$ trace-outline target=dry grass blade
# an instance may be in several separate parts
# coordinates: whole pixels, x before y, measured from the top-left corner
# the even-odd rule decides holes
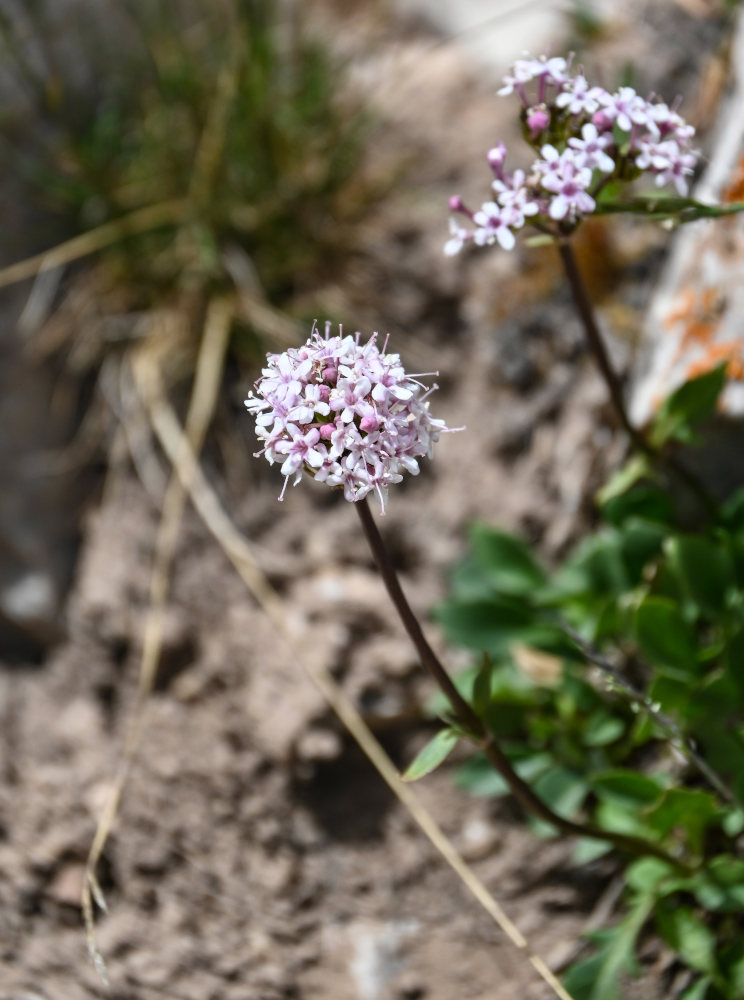
[[[184,461],[184,453],[188,448],[188,440],[166,398],[159,372],[138,364],[134,370],[135,380],[148,410],[155,433],[200,516],[259,604],[290,648],[294,660],[302,665],[336,714],[396,796],[435,848],[444,858],[472,894],[514,945],[521,950],[534,969],[560,1000],[573,1000],[541,957],[531,951],[525,938],[468,864],[464,861],[431,815],[419,801],[410,787],[403,783],[394,765],[350,701],[327,670],[308,665],[303,657],[302,638],[291,626],[286,608],[257,563],[249,543],[233,524],[204,476],[193,452],[189,461]]]
[[[125,238],[182,221],[189,209],[189,201],[185,199],[175,199],[145,207],[73,238],[37,255],[18,262],[0,271],[0,288],[16,283],[90,255]]]
[[[214,298],[209,304],[186,421],[186,427],[178,453],[170,458],[175,470],[167,485],[156,543],[150,590],[150,602],[145,628],[139,675],[138,695],[131,726],[123,753],[121,764],[99,823],[87,859],[82,899],[82,906],[90,955],[99,974],[106,981],[105,964],[95,941],[94,903],[105,910],[105,901],[96,877],[96,869],[116,818],[125,786],[139,747],[144,726],[147,702],[155,681],[162,643],[163,621],[170,582],[170,575],[194,457],[200,451],[213,414],[222,377],[225,356],[234,308],[232,298]],[[136,370],[157,369],[157,362],[150,347],[146,345],[142,351],[136,353],[133,362]]]

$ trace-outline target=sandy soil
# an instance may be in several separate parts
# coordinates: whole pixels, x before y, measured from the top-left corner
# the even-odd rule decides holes
[[[544,999],[549,991],[437,856],[287,653],[194,513],[188,511],[180,534],[161,665],[141,754],[100,871],[110,910],[99,922],[99,942],[111,973],[108,991],[87,961],[78,907],[84,859],[121,752],[134,697],[158,511],[129,466],[110,473],[101,503],[89,505],[75,580],[65,607],[64,633],[40,666],[17,662],[0,670],[0,1000],[81,1000],[92,997],[197,1000],[315,1000]],[[462,554],[466,522],[478,516],[524,532],[551,558],[568,546],[591,511],[591,494],[623,452],[549,251],[521,251],[452,262],[442,258],[448,193],[477,196],[488,182],[481,155],[507,128],[506,109],[474,77],[468,60],[455,45],[440,45],[419,25],[383,29],[365,21],[368,43],[354,73],[369,82],[382,121],[375,152],[382,160],[404,147],[416,155],[416,173],[364,228],[341,290],[331,284],[318,295],[340,303],[361,329],[391,329],[392,345],[417,370],[441,370],[434,413],[468,431],[445,437],[431,466],[393,494],[383,526],[414,606],[424,615],[445,593],[447,568]],[[205,466],[235,521],[255,543],[269,576],[305,630],[305,649],[331,668],[400,766],[408,762],[431,730],[420,709],[428,690],[365,550],[353,510],[335,495],[303,485],[278,505],[279,477],[250,458],[252,437],[240,405],[246,384],[230,385],[221,422],[232,426],[228,452],[216,434],[207,445]],[[454,787],[448,767],[420,784],[422,799],[540,954],[556,967],[574,952],[578,937],[612,878],[611,862],[573,868],[569,843],[535,841],[509,801],[476,800]],[[654,63],[640,61],[645,83],[671,94],[700,76],[721,35],[718,22],[671,2],[646,6],[641,43],[611,36],[604,43],[608,60],[659,50]],[[603,314],[620,331],[633,329],[659,261],[660,238],[625,229],[616,238],[595,226],[584,247],[596,283],[621,301]],[[650,948],[647,979],[627,996],[665,997]],[[454,669],[467,663],[461,651],[446,651]]]

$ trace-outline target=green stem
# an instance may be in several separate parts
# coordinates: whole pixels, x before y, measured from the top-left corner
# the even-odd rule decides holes
[[[611,843],[615,848],[638,856],[651,855],[663,860],[677,870],[686,874],[691,872],[690,868],[655,844],[640,837],[607,831],[593,824],[574,822],[557,814],[537,796],[530,786],[516,773],[494,735],[459,692],[438,657],[429,644],[404,594],[388,552],[366,500],[355,502],[365,536],[378,569],[391,599],[424,667],[449,700],[454,716],[469,736],[483,751],[492,767],[507,783],[512,793],[524,809],[566,834],[602,840]]]

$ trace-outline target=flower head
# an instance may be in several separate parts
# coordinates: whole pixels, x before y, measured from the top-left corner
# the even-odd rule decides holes
[[[290,476],[297,485],[305,473],[318,481],[343,488],[345,499],[354,502],[374,491],[380,497],[383,514],[388,486],[401,481],[403,472],[419,473],[418,458],[431,456],[433,445],[447,428],[443,421],[432,418],[427,397],[433,391],[405,372],[398,355],[377,347],[377,333],[363,345],[359,336],[330,336],[330,324],[326,324],[325,337],[315,329],[306,344],[279,354],[268,355],[268,363],[244,404],[256,419],[256,433],[263,446],[257,455],[264,455],[271,465],[279,461],[285,481],[279,500],[283,499]]]
[[[465,217],[473,228],[450,219],[450,239],[445,246],[445,254],[455,256],[468,244],[483,246],[497,244],[509,251],[516,245],[515,233],[528,224],[554,237],[570,235],[586,215],[596,211],[599,193],[606,199],[609,179],[620,185],[630,184],[642,173],[651,174],[657,186],[673,185],[680,197],[686,195],[700,154],[690,144],[695,131],[678,113],[676,101],[670,107],[652,94],[644,99],[631,87],[621,87],[612,93],[590,84],[582,73],[571,74],[571,58],[526,55],[515,62],[498,94],[517,94],[522,103],[523,136],[537,157],[527,170],[506,171],[506,147],[499,141],[486,155],[492,174],[493,200],[485,202],[477,213],[470,210],[459,197],[450,200],[450,211]]]

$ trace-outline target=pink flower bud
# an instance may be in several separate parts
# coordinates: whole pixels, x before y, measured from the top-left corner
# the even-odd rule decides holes
[[[320,426],[320,438],[323,440],[330,440],[335,429],[335,423],[327,423]]]
[[[337,380],[338,374],[338,370],[334,367],[326,367],[322,372],[322,377],[325,383],[335,384]]]
[[[612,117],[603,110],[598,110],[592,117],[592,122],[600,132],[601,131],[612,129],[613,123]]]
[[[532,140],[537,140],[547,127],[550,121],[550,116],[544,105],[539,105],[530,109],[527,114],[526,121],[530,134]]]

